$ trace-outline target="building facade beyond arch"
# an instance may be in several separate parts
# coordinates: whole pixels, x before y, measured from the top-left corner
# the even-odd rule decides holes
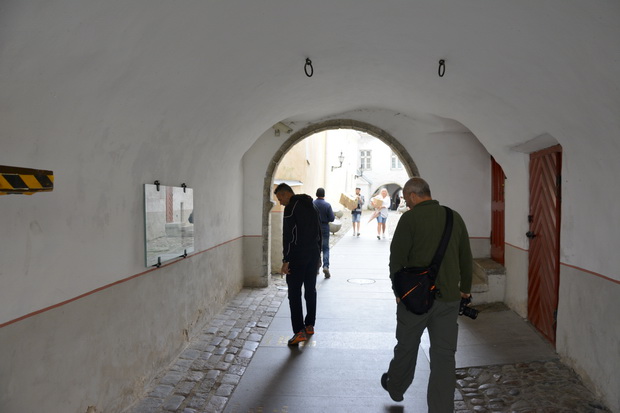
[[[366,133],[380,140],[396,153],[402,162],[403,166],[410,177],[419,176],[418,169],[411,156],[401,143],[388,132],[371,124],[351,119],[334,119],[310,125],[292,134],[280,147],[275,153],[269,163],[265,175],[263,189],[262,231],[263,247],[263,267],[266,272],[269,271],[269,251],[270,235],[269,214],[273,206],[271,195],[271,191],[275,172],[280,162],[286,154],[295,144],[312,135],[324,131],[336,129],[350,129]]]

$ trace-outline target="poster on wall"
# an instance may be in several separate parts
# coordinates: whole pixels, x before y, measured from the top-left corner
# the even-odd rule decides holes
[[[185,186],[177,187],[156,184],[144,184],[145,248],[145,263],[147,267],[158,266],[167,261],[181,257],[185,257],[194,251],[193,190]]]

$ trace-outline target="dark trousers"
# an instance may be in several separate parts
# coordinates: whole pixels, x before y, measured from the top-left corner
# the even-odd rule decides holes
[[[316,283],[317,271],[320,261],[320,256],[318,251],[312,253],[304,254],[304,256],[289,263],[290,272],[286,277],[288,288],[288,294],[293,332],[296,333],[302,330],[308,325],[314,325],[316,318]],[[307,312],[305,320],[303,316],[302,295],[302,285],[303,286]]]
[[[321,226],[322,238],[322,245],[323,263],[323,267],[325,267],[329,268],[329,254],[330,250],[329,245],[329,239],[330,233],[328,224],[322,224]]]

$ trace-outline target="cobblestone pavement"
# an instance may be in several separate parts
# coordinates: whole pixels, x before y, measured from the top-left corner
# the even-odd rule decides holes
[[[586,413],[609,412],[581,382],[576,374],[558,360],[457,369],[457,396],[455,402],[455,411],[459,413],[474,412],[566,413]]]
[[[146,396],[125,412],[132,413],[213,413],[223,411],[283,301],[287,299],[286,284],[281,276],[273,276],[269,286],[262,289],[242,289],[226,308],[209,323],[200,334],[192,339],[186,348],[163,375],[155,379]],[[580,381],[574,372],[557,360],[544,360],[537,362],[458,369],[455,397],[455,411],[459,413],[489,412],[532,413],[590,413],[609,412]],[[331,238],[332,244],[345,235],[350,227],[350,215],[348,225]],[[393,219],[388,229],[395,227],[397,219]]]
[[[192,340],[188,346],[171,366],[166,374],[154,380],[155,384],[144,399],[127,412],[134,413],[152,413],[175,412],[181,413],[212,412],[222,411],[234,389],[240,379],[283,300],[287,299],[286,284],[282,277],[274,275],[268,288],[260,289],[243,289],[228,305],[222,313],[215,317],[199,336]],[[330,236],[330,247],[334,246],[351,228],[351,212],[344,211],[341,221],[342,225],[340,231]],[[366,216],[372,212],[365,211]]]
[[[163,376],[157,379],[147,396],[128,412],[135,413],[212,413],[222,411],[244,372],[278,309],[287,296],[284,279],[276,276],[269,287],[262,289],[243,289],[219,315],[215,317],[199,336],[195,337]],[[574,372],[557,360],[458,369],[455,408],[457,413],[491,412],[546,413],[592,413],[609,412],[580,381]]]
[[[218,316],[214,318],[201,334],[194,338],[162,377],[158,378],[146,397],[130,410],[131,413],[155,413],[166,412],[189,413],[210,413],[222,411],[244,372],[260,342],[282,302],[287,296],[287,291],[277,288],[286,285],[280,276],[275,278],[269,287],[262,289],[243,289]]]

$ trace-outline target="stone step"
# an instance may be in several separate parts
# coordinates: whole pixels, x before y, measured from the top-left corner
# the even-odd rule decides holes
[[[502,302],[504,298],[505,279],[506,271],[505,267],[490,258],[474,258],[473,271],[472,294],[474,294],[474,299],[476,303]]]

